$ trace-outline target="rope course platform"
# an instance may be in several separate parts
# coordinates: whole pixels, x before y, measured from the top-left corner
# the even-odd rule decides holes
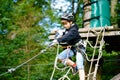
[[[80,28],[79,31],[80,34],[83,39],[87,38],[88,31],[91,31],[89,33],[89,37],[96,37],[97,35],[100,31],[100,30],[105,28],[105,36],[104,34],[105,38],[107,36],[120,36],[120,28],[116,28],[115,26],[108,26],[104,27],[92,28]],[[54,39],[55,33],[55,31],[54,31],[50,33],[49,39]]]

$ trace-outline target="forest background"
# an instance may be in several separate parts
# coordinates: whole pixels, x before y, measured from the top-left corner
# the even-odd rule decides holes
[[[59,18],[62,13],[67,12],[73,12],[76,20],[76,22],[79,26],[79,28],[82,28],[83,22],[83,4],[82,0],[54,0],[0,0],[0,74],[2,74],[8,71],[8,69],[13,68],[21,64],[40,52],[41,50],[45,49],[47,45],[50,41],[48,38],[50,31],[54,28],[61,28],[61,26]],[[56,54],[56,47],[54,47],[49,49],[43,54],[42,54],[33,60],[24,65],[13,72],[0,76],[0,80],[46,80],[50,79],[53,69],[54,62]],[[103,53],[103,55],[104,61],[102,65],[101,80],[108,80],[120,72],[120,58],[119,60],[120,55],[120,51],[113,50],[109,51],[107,51],[104,46]],[[115,9],[113,14],[111,11],[111,25],[118,25],[120,28],[120,1],[118,0],[114,0],[116,1],[109,0],[110,4],[113,2],[111,6],[115,6]],[[54,80],[57,80],[65,72],[56,71],[56,73],[54,76]],[[71,72],[70,75],[71,80],[74,80],[78,79],[78,75],[72,76]],[[88,53],[86,54],[91,54],[91,48],[86,48],[88,49]],[[61,3],[59,6],[58,2]],[[64,5],[60,6],[62,4]]]

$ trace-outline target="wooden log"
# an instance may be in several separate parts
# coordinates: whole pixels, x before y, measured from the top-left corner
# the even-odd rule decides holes
[[[120,73],[118,74],[111,79],[112,80],[120,80]]]
[[[97,34],[100,34],[98,33],[102,30],[101,29],[105,28],[105,36],[120,36],[120,28],[114,28],[114,26],[108,26],[110,27],[105,27],[91,28],[83,28],[79,29],[79,32],[82,38],[87,38],[87,36],[90,37],[96,37]],[[54,39],[55,33],[53,30],[50,34],[49,39]],[[88,36],[88,31],[90,31],[89,34]],[[95,31],[95,32],[94,33],[94,31]]]
[[[89,19],[91,18],[91,5],[87,5],[88,4],[91,2],[88,0],[83,0],[84,6],[84,10],[82,11],[84,11],[83,15],[84,13],[83,17],[84,23],[83,24],[84,28],[90,28],[90,23]],[[87,6],[85,6],[86,4]],[[88,21],[87,22],[87,20],[88,20]]]
[[[115,11],[117,3],[118,3],[118,0],[111,0],[111,15],[112,17],[116,17],[117,15],[116,11]]]
[[[103,27],[91,28],[83,28],[79,29],[79,32],[84,33],[85,31],[85,33],[89,31],[90,30],[94,30],[98,32],[102,30],[100,29],[104,29],[105,28],[106,31],[111,31],[120,30],[120,28],[116,28],[113,26],[107,26],[107,27]]]
[[[118,28],[114,26],[105,26],[107,27],[102,27],[92,28],[80,28],[79,31],[81,33],[85,33],[89,31],[90,30],[94,30],[98,32],[102,30],[100,29],[104,29],[105,28],[106,31],[116,31],[114,30],[119,31],[120,29],[120,28]],[[51,31],[50,35],[54,35],[55,33],[55,31]]]
[[[83,0],[83,2],[85,5],[91,2],[89,1],[91,0]]]
[[[110,32],[105,32],[105,35],[103,36],[120,36],[120,31],[108,31]],[[81,37],[83,38],[87,38],[87,35],[89,36],[88,37],[96,37],[96,34],[94,34],[90,32],[89,35],[88,34],[88,33],[80,33]],[[99,32],[98,33],[99,35]]]
[[[103,36],[120,36],[120,31],[109,31],[104,33],[106,34]],[[81,37],[83,38],[87,38],[87,36],[90,37],[96,37],[96,34],[93,34],[91,31],[88,36],[88,33],[80,33]],[[56,35],[51,35],[50,34],[49,39],[54,39],[54,36]],[[98,33],[99,35],[99,32]]]

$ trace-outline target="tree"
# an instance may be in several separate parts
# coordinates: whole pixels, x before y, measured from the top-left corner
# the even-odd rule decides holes
[[[79,26],[81,29],[83,24],[82,23],[82,13],[83,15],[82,10],[82,6],[83,4],[81,0],[68,0],[60,1],[58,2],[57,0],[53,0],[52,4],[51,2],[52,6],[52,8],[53,12],[57,15],[54,16],[60,17],[60,15],[62,15],[64,13],[72,13],[73,14],[75,18],[75,21]],[[62,5],[59,5],[60,4]],[[57,6],[57,7],[56,8],[56,6]]]
[[[46,45],[46,44],[48,40],[47,38],[48,38],[49,29],[56,27],[61,27],[59,18],[61,14],[65,12],[63,9],[65,7],[64,5],[62,9],[61,7],[58,9],[52,9],[55,7],[50,5],[53,3],[56,3],[53,5],[57,5],[56,4],[57,0],[1,0],[0,3],[0,50],[0,74],[7,72],[8,69],[13,68],[21,64],[37,54],[38,53],[47,46]],[[26,64],[21,67],[15,71],[10,74],[10,73],[0,76],[0,80],[11,80],[15,79],[26,80],[36,80],[41,79],[46,80],[50,78],[53,68],[53,63],[55,58],[56,48],[49,49],[43,54],[39,56],[33,60]],[[65,3],[69,3],[69,5],[67,7],[67,12],[73,12],[74,15],[76,19],[77,25],[78,23],[81,28],[82,24],[82,7],[83,2],[80,0],[65,0],[64,4]],[[57,71],[54,79],[57,79],[63,74],[58,71]],[[75,79],[77,78],[78,80],[78,76],[72,76],[70,73],[70,78],[74,80]],[[119,14],[119,3],[117,6],[116,13]],[[106,65],[104,66],[108,68],[108,66]],[[119,21],[119,18],[116,20]],[[116,54],[114,51],[113,54]],[[52,2],[52,1],[56,1],[56,2]],[[106,53],[108,52],[103,51]],[[111,78],[107,78],[108,79],[110,79]],[[118,23],[120,22],[115,22]],[[106,79],[106,77],[104,78],[105,79]]]
[[[48,9],[46,11],[46,6],[49,7],[48,0],[47,1],[41,0],[21,0],[15,1],[17,0],[12,1],[8,0],[1,0],[0,10],[1,14],[0,23],[0,33],[1,31],[0,38],[0,59],[0,64],[2,68],[0,68],[0,73],[4,73],[5,72],[10,68],[14,67],[24,62],[32,57],[38,53],[41,49],[46,48],[43,45],[47,36],[46,32],[45,27],[39,25],[39,21],[46,16],[46,13]],[[1,77],[0,78],[2,80],[3,80],[7,79],[12,80],[14,75],[14,79],[28,79],[36,76],[34,75],[30,77],[29,76],[29,75],[38,73],[36,69],[39,67],[36,67],[24,66],[23,68],[22,66],[22,70],[19,69],[11,74],[7,74]],[[27,64],[28,65],[35,64],[33,63],[38,64],[42,60],[37,58],[35,61],[32,61]],[[28,71],[30,72],[28,76],[28,74],[27,67],[29,67],[29,70],[33,69],[32,70],[32,72]],[[10,66],[8,67],[6,69],[6,66]],[[35,77],[38,78],[40,77]],[[44,14],[45,12],[45,16]]]

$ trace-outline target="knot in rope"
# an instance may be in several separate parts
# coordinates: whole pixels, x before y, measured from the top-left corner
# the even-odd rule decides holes
[[[11,73],[17,69],[14,68],[12,68],[7,70],[9,71],[7,72]]]
[[[45,50],[41,50],[40,53],[42,53],[46,51],[46,48]]]

